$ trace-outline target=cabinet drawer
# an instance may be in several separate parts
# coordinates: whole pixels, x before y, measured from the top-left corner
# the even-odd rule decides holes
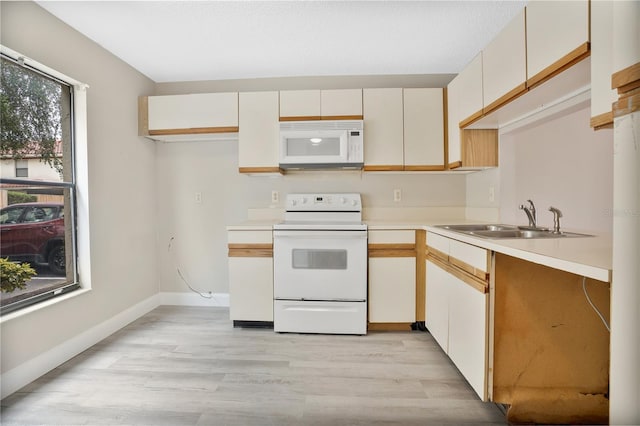
[[[368,240],[369,244],[415,244],[415,230],[372,230],[368,232]]]
[[[449,253],[449,261],[457,266],[461,266],[460,263],[465,264],[479,271],[486,273],[489,271],[489,262],[488,253],[486,249],[481,248],[455,240],[450,240]],[[469,272],[474,273],[472,271],[466,270]]]
[[[444,260],[448,260],[449,253],[450,239],[434,233],[428,232],[426,242],[429,250],[436,256]]]

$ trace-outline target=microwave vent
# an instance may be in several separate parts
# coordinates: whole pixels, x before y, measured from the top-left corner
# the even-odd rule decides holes
[[[280,122],[280,130],[294,130],[292,131],[305,130],[363,130],[363,120],[318,120],[316,121],[296,121]]]

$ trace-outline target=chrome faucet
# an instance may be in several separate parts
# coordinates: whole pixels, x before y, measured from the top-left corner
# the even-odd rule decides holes
[[[529,204],[529,207],[522,205],[519,206],[519,209],[524,210],[528,218],[529,222],[529,227],[531,228],[535,228],[538,226],[536,225],[537,219],[535,206],[532,200],[527,200]]]
[[[548,208],[550,212],[552,212],[553,216],[554,226],[552,233],[557,234],[561,234],[560,227],[560,219],[562,216],[562,212],[558,209],[552,206]]]

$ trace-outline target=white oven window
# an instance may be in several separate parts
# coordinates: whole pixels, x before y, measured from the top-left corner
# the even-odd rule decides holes
[[[340,156],[340,137],[321,137],[316,138],[286,138],[286,148],[287,156],[291,156],[295,157],[302,156]]]
[[[292,249],[292,269],[310,269],[333,270],[347,270],[347,250],[335,249]]]

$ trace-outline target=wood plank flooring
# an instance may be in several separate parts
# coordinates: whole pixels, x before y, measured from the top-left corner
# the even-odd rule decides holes
[[[227,308],[161,306],[2,401],[0,415],[1,425],[261,425],[377,425],[506,424],[504,416],[494,404],[481,402],[428,333],[420,332],[371,332],[366,336],[279,334],[267,329],[233,329]]]

